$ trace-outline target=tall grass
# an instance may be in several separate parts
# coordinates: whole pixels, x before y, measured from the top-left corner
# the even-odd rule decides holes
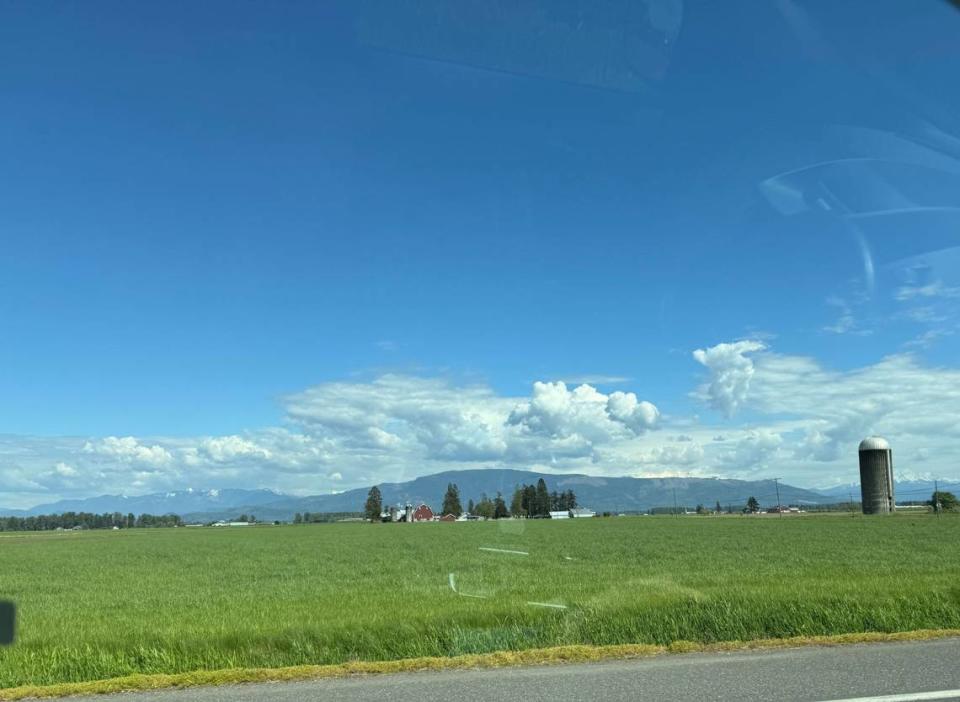
[[[928,628],[960,628],[960,519],[919,516],[885,518],[816,517],[764,518],[622,518],[566,521],[389,525],[345,524],[235,529],[165,529],[0,536],[0,597],[16,600],[20,616],[18,644],[0,651],[0,687],[99,679],[137,673],[168,673],[247,666],[276,666],[473,653],[577,643],[591,644],[701,642]]]

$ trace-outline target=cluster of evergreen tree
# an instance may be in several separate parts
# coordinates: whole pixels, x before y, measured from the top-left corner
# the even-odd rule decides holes
[[[499,491],[492,500],[484,493],[478,502],[474,503],[472,499],[468,501],[467,513],[488,519],[496,519],[507,518],[511,516],[506,504],[500,492]]]
[[[561,492],[553,491],[549,493],[545,481],[542,477],[535,485],[523,485],[516,488],[511,503],[510,511],[514,516],[539,517],[547,517],[551,511],[564,511],[575,509],[578,505],[576,495],[572,489]]]
[[[484,494],[476,504],[470,499],[467,506],[467,513],[490,519],[496,519],[510,517],[547,517],[551,511],[566,511],[577,507],[577,499],[573,490],[549,492],[545,480],[541,478],[535,485],[520,485],[515,488],[509,508],[499,491],[493,500]],[[445,498],[443,514],[452,513],[458,516],[461,512],[457,485],[449,484]],[[456,508],[460,511],[447,510],[447,506]]]
[[[451,514],[458,517],[465,513],[489,519],[515,517],[548,517],[550,511],[566,511],[577,507],[577,499],[573,490],[549,492],[545,481],[541,477],[535,485],[517,485],[509,508],[500,491],[492,499],[484,493],[478,502],[470,498],[464,511],[458,486],[449,482],[442,501],[441,515]],[[369,491],[364,510],[365,517],[371,521],[379,521],[382,510],[382,496],[378,487],[374,486]],[[308,514],[294,516],[295,523],[311,521]]]
[[[182,519],[176,514],[158,515],[143,514],[136,516],[131,513],[125,515],[119,512],[99,514],[82,512],[66,512],[61,514],[28,516],[24,517],[0,517],[0,531],[37,531],[75,528],[96,529],[160,527],[182,526]]]

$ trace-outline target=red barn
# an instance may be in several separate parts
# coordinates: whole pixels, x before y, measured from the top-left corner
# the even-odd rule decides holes
[[[413,522],[424,522],[433,520],[433,513],[429,506],[422,504],[413,511]]]

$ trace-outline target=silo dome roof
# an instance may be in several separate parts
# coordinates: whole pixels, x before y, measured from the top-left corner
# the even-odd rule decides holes
[[[878,450],[886,450],[890,449],[889,443],[881,437],[877,436],[872,436],[864,439],[859,445],[859,451]]]

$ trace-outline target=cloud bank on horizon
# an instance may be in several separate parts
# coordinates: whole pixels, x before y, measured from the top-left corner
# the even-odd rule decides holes
[[[960,369],[923,366],[912,353],[891,354],[874,364],[842,372],[825,368],[813,358],[777,353],[761,340],[740,340],[695,350],[691,357],[703,370],[689,396],[706,414],[664,415],[652,401],[620,389],[606,393],[587,383],[571,386],[562,381],[537,381],[527,397],[502,396],[484,384],[459,384],[445,378],[385,373],[371,380],[322,383],[282,399],[286,422],[233,435],[179,438],[122,436],[80,437],[0,436],[0,476],[4,506],[27,506],[41,499],[111,493],[145,493],[193,486],[268,487],[295,493],[323,493],[453,469],[505,466],[551,472],[580,472],[598,475],[767,477],[773,473],[796,485],[823,486],[856,480],[856,444],[867,433],[884,434],[894,442],[897,477],[957,477],[960,454]]]

